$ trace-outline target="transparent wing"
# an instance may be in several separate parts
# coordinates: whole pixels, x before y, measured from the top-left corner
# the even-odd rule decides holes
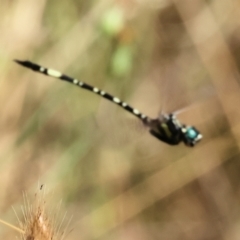
[[[168,66],[161,70],[158,79],[155,79],[156,84],[159,89],[161,100],[160,107],[158,111],[158,116],[160,116],[164,113],[172,113],[179,114],[185,111],[191,110],[197,104],[202,101],[209,97],[214,96],[215,92],[214,88],[208,80],[207,76],[203,76],[202,78],[196,78],[187,76],[184,78],[182,70],[177,64],[171,64],[171,66]]]

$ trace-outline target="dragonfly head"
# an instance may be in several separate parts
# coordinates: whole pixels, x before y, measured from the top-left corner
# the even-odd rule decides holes
[[[185,144],[186,145],[192,147],[196,145],[202,138],[202,135],[200,133],[195,127],[191,126],[187,126],[183,125],[181,129],[183,141]]]

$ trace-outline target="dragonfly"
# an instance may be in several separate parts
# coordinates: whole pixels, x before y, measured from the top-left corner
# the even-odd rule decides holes
[[[123,109],[136,117],[147,127],[150,134],[155,137],[159,140],[169,145],[173,145],[174,146],[183,143],[189,147],[194,147],[203,137],[199,130],[192,126],[181,123],[178,119],[175,113],[165,114],[162,113],[158,118],[154,119],[149,117],[142,113],[137,109],[130,106],[129,104],[110,94],[75,78],[69,77],[69,76],[58,71],[54,70],[50,68],[46,68],[30,61],[13,60],[22,66],[51,77],[53,77],[70,83],[83,89],[87,90],[100,96],[123,108]]]

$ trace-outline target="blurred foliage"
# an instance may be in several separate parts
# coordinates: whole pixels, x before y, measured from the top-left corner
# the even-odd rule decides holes
[[[239,77],[240,56],[239,49],[239,1],[216,0],[208,1],[128,0],[63,1],[49,0],[33,1],[29,0],[13,1],[2,0],[0,11],[1,48],[0,55],[1,86],[0,90],[1,134],[0,144],[1,148],[1,218],[15,224],[17,220],[11,209],[12,204],[21,217],[22,191],[26,191],[29,196],[33,195],[38,182],[43,183],[54,192],[50,198],[54,204],[63,198],[62,211],[67,211],[69,216],[73,215],[69,234],[66,239],[129,239],[134,240],[163,239],[174,240],[239,239],[239,205],[240,191],[239,164],[240,112],[237,107],[240,100]],[[56,69],[115,95],[151,117],[156,118],[160,112],[180,111],[178,117],[184,123],[196,126],[204,135],[203,141],[193,149],[181,145],[173,147],[160,142],[149,134],[139,121],[113,104],[93,94],[63,82],[21,68],[11,61],[15,59],[29,59],[47,67]],[[17,234],[1,225],[0,233],[1,239],[11,239]]]

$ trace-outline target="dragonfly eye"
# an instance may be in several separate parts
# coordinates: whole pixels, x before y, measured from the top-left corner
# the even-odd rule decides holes
[[[197,137],[198,133],[195,129],[192,128],[194,127],[190,127],[188,128],[187,129],[187,133],[186,131],[187,137],[189,137],[191,139],[195,139]]]
[[[200,133],[196,128],[191,126],[187,126],[182,129],[183,135],[183,139],[184,143],[188,146],[193,146],[202,139],[202,135]]]

